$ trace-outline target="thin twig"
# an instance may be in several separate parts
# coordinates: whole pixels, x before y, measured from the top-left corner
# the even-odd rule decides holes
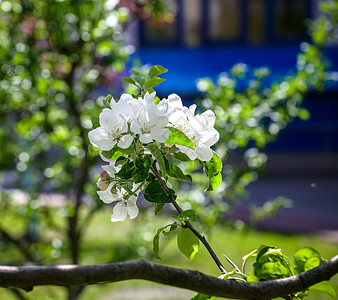
[[[227,272],[215,253],[210,245],[205,238],[205,237],[200,234],[189,221],[185,221],[185,226],[190,229],[193,233],[203,244],[204,245],[218,267],[222,273],[222,274],[226,274]],[[159,182],[162,188],[179,214],[181,214],[182,210],[178,204],[175,200],[173,196],[169,191],[167,187],[163,181],[156,167],[155,162],[154,162],[151,168],[155,176]]]

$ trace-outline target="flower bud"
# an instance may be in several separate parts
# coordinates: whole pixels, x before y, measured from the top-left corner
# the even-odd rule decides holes
[[[109,185],[109,181],[101,180],[103,179],[99,178],[97,183],[96,184],[101,191],[103,191],[107,189]]]
[[[109,173],[108,175],[107,171],[104,171],[100,173],[100,179],[104,181],[108,181],[109,179]]]

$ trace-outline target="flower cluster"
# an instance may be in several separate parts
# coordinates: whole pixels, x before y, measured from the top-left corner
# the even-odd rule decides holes
[[[113,209],[112,221],[123,221],[127,215],[134,219],[138,213],[136,202],[138,194],[142,191],[143,182],[135,183],[116,176],[122,166],[116,164],[116,159],[108,159],[102,155],[102,151],[109,151],[116,148],[122,149],[128,149],[136,155],[145,147],[151,143],[166,145],[172,128],[178,129],[193,143],[194,147],[190,147],[178,142],[174,143],[177,150],[187,155],[190,160],[198,159],[202,161],[212,160],[213,152],[210,147],[218,141],[219,133],[214,129],[215,115],[211,110],[195,115],[196,105],[188,107],[183,106],[181,99],[178,95],[173,94],[155,104],[155,92],[150,94],[147,92],[144,97],[135,98],[128,94],[123,94],[118,101],[111,99],[109,108],[104,108],[99,117],[100,127],[94,129],[89,132],[90,143],[101,150],[101,157],[110,164],[101,167],[105,170],[101,174],[97,184],[101,191],[96,192],[104,203],[118,202]],[[125,154],[122,158],[126,164],[133,164],[132,157]]]

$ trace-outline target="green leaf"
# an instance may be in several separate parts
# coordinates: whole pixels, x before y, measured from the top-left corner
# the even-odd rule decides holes
[[[157,180],[153,180],[155,181],[150,182],[146,188],[144,192],[144,196],[146,200],[150,202],[161,203],[170,203],[171,201],[167,196],[160,184]],[[176,196],[173,190],[168,188],[169,192],[173,195],[174,199]]]
[[[194,144],[183,132],[178,129],[173,127],[169,127],[170,133],[168,138],[166,142],[165,142],[166,144],[175,145],[180,145],[185,146],[194,150],[195,148]]]
[[[109,96],[108,94],[104,100],[103,99],[103,103],[106,107],[110,108],[110,101],[112,100],[112,96],[110,93]]]
[[[255,269],[253,269],[248,273],[247,282],[258,282],[260,281],[258,277],[255,276]]]
[[[181,169],[177,166],[173,164],[171,164],[170,167],[170,175],[171,177],[186,181],[188,181],[192,186],[192,177],[189,175],[185,175]]]
[[[146,146],[148,150],[152,153],[156,160],[159,166],[161,173],[162,177],[166,179],[167,175],[166,177],[167,170],[166,172],[166,166],[165,159],[162,153],[159,148],[155,143],[151,143]]]
[[[212,296],[204,294],[198,293],[194,295],[190,300],[208,300],[212,299]]]
[[[205,171],[209,179],[209,185],[206,191],[210,191],[214,190],[218,188],[222,181],[222,173],[221,175],[222,167],[222,162],[220,158],[217,153],[213,151],[213,156],[211,160],[209,161],[204,162],[205,167]]]
[[[124,77],[122,80],[122,82],[131,84],[136,85],[135,81],[130,77]]]
[[[213,156],[211,160],[205,162],[207,169],[206,171],[208,176],[211,175],[211,176],[215,176],[222,171],[222,162],[220,158],[217,153],[213,151]]]
[[[159,253],[159,244],[161,231],[162,233],[166,228],[170,227],[170,232],[172,227],[176,223],[170,224],[158,229],[156,234],[155,235],[153,239],[153,247],[154,257],[158,259],[161,259],[158,253]]]
[[[144,76],[140,75],[137,75],[133,74],[132,76],[131,74],[131,78],[135,83],[136,85],[142,88],[144,86],[145,80]]]
[[[196,212],[194,210],[190,209],[185,211],[184,211],[178,216],[173,215],[171,216],[179,221],[190,221],[194,222],[196,219]]]
[[[134,70],[130,70],[131,73],[135,75],[139,75],[142,74],[138,71]]]
[[[291,267],[287,257],[283,254],[282,250],[278,248],[262,245],[262,246],[243,257],[244,262],[242,268],[243,274],[245,271],[245,264],[250,257],[256,257],[256,261],[253,265],[253,269],[249,272],[247,280],[249,282],[256,282],[264,280],[270,280],[292,276],[294,272]]]
[[[144,181],[149,176],[149,172],[152,162],[151,155],[147,154],[149,155],[144,155],[140,157],[138,157],[135,161],[135,168],[133,172],[133,178],[136,184],[137,183]]]
[[[336,294],[334,289],[331,284],[326,281],[322,281],[309,287],[310,290],[317,290],[323,292],[327,294],[333,298],[335,299],[336,298]]]
[[[163,82],[164,81],[166,80],[163,78],[153,77],[155,78],[152,78],[148,80],[144,83],[144,87],[145,89],[149,89]]]
[[[133,172],[135,168],[134,162],[129,160],[123,164],[122,167],[119,172],[116,173],[116,176],[120,177],[122,179],[129,179],[133,177]]]
[[[289,277],[290,275],[289,271],[285,265],[282,261],[270,261],[262,264],[258,263],[259,264],[254,264],[255,270],[255,275],[261,280],[270,280],[282,278]]]
[[[175,153],[172,154],[172,155],[174,159],[185,162],[192,161],[186,154],[179,152]]]
[[[106,151],[102,151],[102,155],[108,159],[115,160],[122,156],[133,153],[134,151],[135,150],[131,147],[130,147],[126,149],[120,148],[117,146],[116,146],[110,150]]]
[[[266,245],[261,245],[260,247],[252,251],[248,254],[246,255],[242,258],[245,263],[250,257],[256,257],[261,250],[267,247]]]
[[[298,274],[299,273],[309,270],[318,266],[322,263],[322,259],[319,253],[314,249],[310,247],[304,247],[296,252],[294,255],[294,267]]]
[[[96,128],[100,126],[99,119],[99,117],[97,116],[91,116],[91,121],[94,129],[95,128]]]
[[[256,262],[253,266],[255,271],[255,276],[261,280],[270,280],[288,277],[293,275],[293,271],[290,266],[288,259],[283,253],[281,249],[268,246],[262,247],[257,255]]]
[[[159,255],[158,256],[159,250],[159,238],[160,238],[158,233],[154,236],[153,241],[153,249],[154,257],[158,259],[161,259]]]
[[[160,65],[156,65],[152,67],[151,67],[148,74],[150,78],[152,78],[167,72],[169,70]]]
[[[190,229],[186,228],[181,228],[178,233],[177,238],[178,247],[181,252],[190,259],[193,259],[196,254],[199,250],[199,242],[198,238],[194,235]]]
[[[152,205],[154,208],[154,214],[157,215],[161,212],[164,207],[165,203],[159,203],[153,202]]]
[[[129,159],[123,156],[121,156],[116,160],[115,165],[116,166],[122,165]]]
[[[169,226],[169,225],[166,226],[161,228],[157,230],[157,233],[155,235],[153,239],[153,249],[154,257],[158,259],[161,259],[158,253],[159,253],[159,246],[160,234],[165,228]]]
[[[178,227],[177,223],[176,222],[172,224],[171,225],[169,229],[169,231],[163,231],[163,234],[166,236],[168,236],[175,231]]]
[[[222,181],[222,174],[220,173],[215,176],[212,176],[209,180],[209,185],[207,189],[207,191],[212,191],[218,188],[220,185]]]

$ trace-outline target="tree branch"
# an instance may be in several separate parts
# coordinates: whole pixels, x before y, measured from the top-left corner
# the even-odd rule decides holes
[[[223,280],[195,271],[170,267],[147,261],[141,260],[85,266],[69,265],[20,267],[14,266],[0,266],[0,287],[15,287],[24,289],[27,291],[32,290],[33,286],[46,285],[66,286],[79,285],[84,285],[113,282],[135,279],[141,279],[200,292],[205,294],[235,299],[256,299],[265,300],[281,296],[285,296],[305,289],[314,284],[329,279],[338,273],[338,255],[318,267],[298,275],[287,278],[257,283],[252,283],[238,282],[234,280]]]
[[[226,270],[212,248],[203,235],[201,235],[189,221],[185,221],[185,226],[190,229],[193,233],[203,244],[222,273],[223,274],[227,274]],[[179,214],[181,214],[182,210],[178,204],[175,200],[171,193],[170,193],[157,170],[155,161],[151,167],[151,169],[159,182],[162,188]]]

